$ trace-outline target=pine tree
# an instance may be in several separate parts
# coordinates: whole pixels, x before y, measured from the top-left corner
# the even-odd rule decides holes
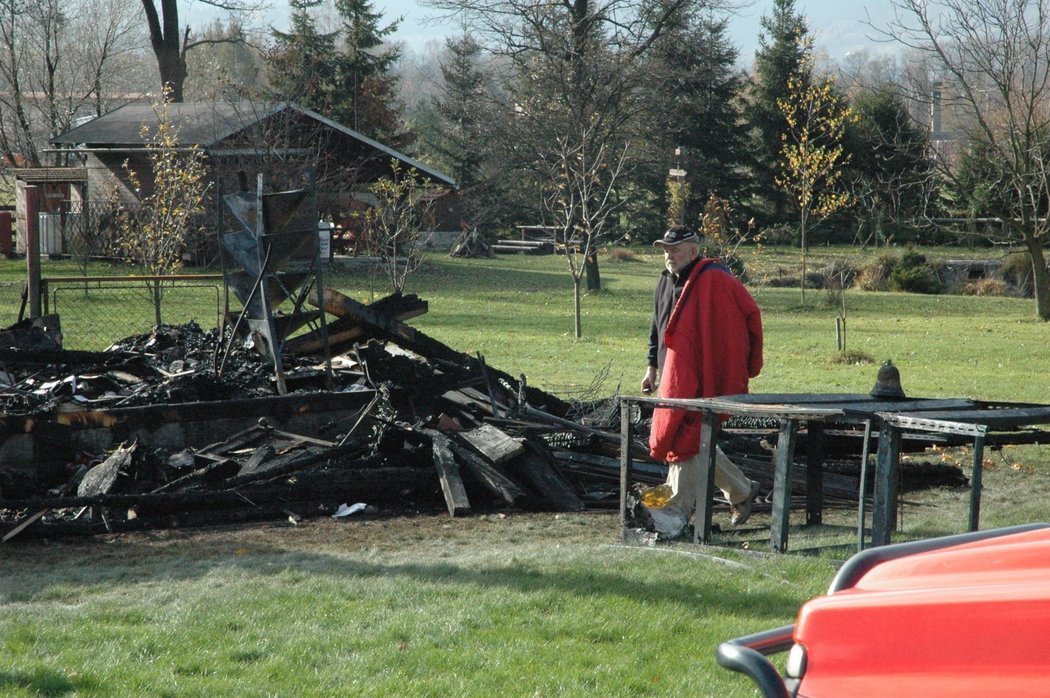
[[[339,98],[334,107],[332,117],[366,136],[397,147],[405,145],[409,141],[401,126],[403,107],[397,96],[397,79],[392,70],[402,54],[399,46],[386,44],[384,39],[395,32],[400,20],[381,27],[382,13],[376,11],[369,0],[335,0],[335,8],[342,24],[343,52],[338,65]]]
[[[484,148],[482,137],[484,129],[485,76],[477,65],[482,46],[468,33],[460,37],[446,39],[446,53],[440,60],[440,69],[443,80],[443,90],[431,100],[431,106],[438,117],[436,127],[427,137],[427,145],[440,167],[455,179],[462,190],[470,190],[479,180]]]
[[[754,182],[758,190],[756,195],[764,204],[773,223],[787,220],[787,198],[775,183],[782,139],[788,127],[783,114],[777,107],[778,101],[786,98],[788,81],[794,75],[801,75],[804,89],[809,84],[810,75],[800,73],[808,30],[804,17],[796,11],[794,0],[774,0],[771,15],[761,17],[763,32],[759,38],[759,48],[755,56],[752,92],[748,111],[753,138],[752,149],[755,159],[755,173]]]
[[[883,220],[900,221],[924,215],[933,176],[933,164],[928,156],[930,144],[927,133],[918,126],[910,116],[899,87],[887,83],[864,89],[853,96],[851,105],[859,120],[847,130],[847,150],[850,154],[849,175],[861,201],[861,209],[868,213],[877,236]]]
[[[652,49],[647,68],[654,82],[646,125],[649,130],[646,140],[656,151],[649,154],[653,167],[652,180],[661,191],[668,171],[668,163],[687,172],[690,196],[684,203],[684,221],[696,226],[708,197],[715,195],[739,202],[745,200],[748,188],[747,165],[749,161],[746,130],[739,106],[746,78],[734,68],[738,53],[726,37],[727,21],[683,15],[679,22],[667,29]]]
[[[290,20],[290,29],[287,33],[272,29],[275,44],[268,60],[271,90],[275,98],[293,101],[302,106],[326,115],[330,115],[336,83],[335,62],[335,34],[319,32],[312,10],[322,4],[323,0],[288,0],[292,10]]]

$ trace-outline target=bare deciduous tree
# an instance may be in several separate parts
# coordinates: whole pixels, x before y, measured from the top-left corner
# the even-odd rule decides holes
[[[39,3],[0,3],[0,81],[5,86],[0,92],[0,150],[9,162],[21,161],[34,167],[45,164],[45,152],[49,138],[70,128],[76,115],[100,114],[129,89],[134,89],[136,53],[143,46],[137,23],[140,18],[133,0],[105,0],[98,2],[63,3],[56,0],[45,0]]]
[[[946,100],[943,108],[952,110],[955,121],[952,137],[940,143],[939,168],[949,181],[958,181],[962,148],[975,147],[998,174],[995,195],[1004,224],[1000,242],[1023,247],[1031,260],[1037,317],[1050,321],[1050,275],[1044,250],[1050,235],[1048,200],[1050,191],[1050,0],[1007,2],[1000,0],[894,0],[896,15],[885,33],[928,59]]]
[[[195,38],[189,25],[183,26],[180,20],[178,0],[141,0],[146,19],[150,43],[156,59],[162,87],[170,91],[170,102],[183,102],[184,86],[187,76],[187,52],[200,45],[244,40],[243,36],[212,37],[206,36]],[[268,7],[267,3],[250,0],[195,0],[200,4],[224,11],[232,17],[242,17]],[[240,27],[239,22],[232,25]]]
[[[434,204],[434,189],[416,170],[404,167],[397,159],[391,161],[392,176],[380,178],[369,187],[377,202],[364,213],[369,252],[376,258],[376,269],[390,282],[393,293],[398,294],[403,292],[409,276],[423,264],[423,234],[431,228]]]
[[[544,202],[545,215],[554,215],[565,239],[585,238],[583,248],[594,250],[607,226],[594,223],[608,220],[618,203],[615,189],[605,177],[608,173],[624,174],[629,161],[621,155],[630,139],[629,125],[639,112],[639,100],[645,84],[640,60],[672,19],[686,7],[714,6],[705,0],[665,0],[657,3],[644,0],[568,0],[558,3],[538,3],[531,0],[427,0],[426,4],[458,18],[490,52],[505,59],[511,73],[504,86],[507,132],[495,137],[507,145],[508,160],[519,168],[521,182],[536,182],[533,199]],[[583,257],[589,285],[598,288],[597,256]],[[579,201],[580,196],[593,197],[586,203]],[[603,178],[592,179],[604,167]],[[599,162],[607,156],[615,162]]]
[[[626,144],[619,153],[610,153],[608,143],[598,143],[594,152],[587,152],[588,137],[584,134],[574,139],[559,138],[558,143],[560,147],[551,163],[550,183],[544,201],[544,207],[557,224],[556,240],[563,247],[573,285],[574,331],[576,339],[582,337],[581,306],[581,278],[588,264],[592,264],[597,252],[597,243],[605,237],[613,217],[623,203],[615,194],[617,181],[625,165],[627,150]]]

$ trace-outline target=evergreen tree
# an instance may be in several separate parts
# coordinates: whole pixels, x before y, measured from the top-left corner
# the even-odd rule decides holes
[[[399,46],[386,44],[384,39],[395,32],[400,20],[381,27],[382,13],[375,11],[370,0],[335,0],[335,8],[342,24],[343,51],[338,64],[339,99],[334,106],[332,117],[366,136],[396,147],[403,147],[409,140],[401,127],[402,107],[397,95],[397,79],[393,69],[402,54]]]
[[[755,158],[754,182],[759,206],[765,209],[772,222],[787,221],[787,197],[775,184],[782,144],[782,136],[787,130],[786,119],[777,106],[778,100],[786,100],[788,81],[794,75],[801,75],[804,89],[810,83],[810,75],[800,73],[808,31],[804,17],[795,10],[794,0],[773,0],[772,14],[762,17],[761,24],[763,31],[760,35],[753,70],[753,82],[748,113],[752,132],[752,151]]]
[[[268,62],[271,90],[275,98],[293,101],[302,106],[326,115],[330,114],[336,85],[335,60],[335,34],[319,32],[312,10],[322,4],[323,0],[288,0],[291,8],[290,31],[284,32],[271,28],[274,44]]]
[[[884,220],[895,221],[917,218],[926,213],[933,181],[933,164],[929,158],[929,140],[926,132],[918,126],[909,115],[899,87],[891,84],[883,84],[854,93],[851,105],[859,120],[847,130],[847,149],[850,154],[849,176],[861,202],[861,210],[868,212],[876,237],[880,234]]]
[[[734,68],[738,52],[726,36],[727,22],[692,13],[681,15],[674,25],[666,29],[650,53],[646,68],[654,84],[645,125],[651,186],[663,195],[669,165],[687,172],[688,195],[684,202],[684,222],[696,226],[708,197],[715,195],[738,203],[745,200],[748,192],[747,162],[747,131],[740,112],[740,101],[746,78]]]
[[[446,39],[446,53],[440,60],[440,69],[443,80],[442,92],[430,101],[438,118],[435,129],[429,133],[426,139],[427,145],[438,165],[455,180],[462,190],[469,190],[478,182],[483,158],[484,108],[486,93],[486,77],[478,67],[478,60],[481,54],[481,46],[469,33],[460,37]]]

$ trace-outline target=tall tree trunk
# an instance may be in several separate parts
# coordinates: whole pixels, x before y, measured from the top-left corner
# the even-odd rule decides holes
[[[1035,300],[1037,317],[1044,321],[1050,321],[1050,272],[1048,272],[1046,259],[1042,245],[1042,238],[1028,233],[1025,237],[1025,241],[1032,264],[1033,280],[1033,291]]]
[[[574,332],[577,339],[582,337],[581,297],[580,276],[573,274],[573,291],[574,313]]]
[[[801,258],[801,272],[800,279],[801,303],[805,305],[805,298],[808,254],[807,225],[807,210],[803,207],[800,217]]]
[[[158,66],[162,85],[166,90],[170,90],[166,98],[172,102],[182,102],[184,85],[187,74],[185,56],[182,47],[177,0],[160,0],[161,13],[159,16],[155,0],[141,0],[147,19],[151,44]]]
[[[601,283],[598,259],[596,252],[592,252],[585,257],[584,267],[586,275],[587,291],[601,291]]]

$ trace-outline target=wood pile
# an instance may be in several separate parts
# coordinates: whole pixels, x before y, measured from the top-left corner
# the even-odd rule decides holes
[[[471,229],[463,232],[456,240],[450,248],[450,256],[454,257],[473,258],[490,258],[495,256],[492,247],[482,234],[476,229]]]
[[[618,503],[617,424],[585,424],[573,416],[573,406],[485,363],[484,357],[466,355],[406,325],[402,320],[426,311],[426,302],[411,296],[395,296],[365,305],[328,289],[320,303],[337,318],[328,326],[335,376],[334,393],[361,393],[361,408],[312,432],[288,430],[277,415],[234,433],[214,433],[209,444],[166,451],[132,439],[100,453],[79,452],[65,462],[39,463],[30,472],[0,465],[0,536],[57,535],[256,520],[291,519],[336,513],[358,503],[357,514],[445,510],[452,516],[506,509],[574,511]],[[159,405],[168,413],[191,413],[207,405],[241,405],[275,395],[271,367],[248,348],[237,348],[217,373],[223,342],[218,329],[206,332],[191,323],[121,340],[104,352],[2,350],[6,384],[0,394],[5,419],[17,415],[41,431],[72,409],[89,409],[104,422],[107,408]],[[291,344],[296,353],[285,358],[289,385],[300,391],[322,390],[318,337],[308,332]]]
[[[320,337],[311,331],[291,342],[284,368],[291,395],[277,396],[270,364],[245,344],[223,358],[224,336],[218,328],[205,332],[195,325],[167,326],[117,342],[105,353],[0,347],[0,450],[30,427],[38,441],[37,452],[62,458],[22,471],[0,461],[0,537],[71,534],[263,520],[297,521],[311,516],[365,516],[389,512],[446,512],[453,517],[488,511],[529,510],[566,511],[619,507],[619,400],[573,405],[487,364],[483,356],[462,353],[405,324],[404,320],[427,311],[427,303],[414,296],[393,296],[365,305],[331,289],[315,301],[337,318],[327,328],[335,379],[322,371]],[[209,415],[206,442],[162,449],[135,437],[101,451],[70,451],[71,414],[119,429],[116,412],[125,409],[145,411],[139,418],[162,430],[191,415]],[[768,493],[772,485],[771,455],[755,445],[777,433],[772,429],[746,429],[723,446]],[[288,399],[316,394],[353,407],[307,430],[288,428]],[[648,413],[632,416],[636,434],[632,489],[665,481],[666,466],[648,460],[644,446]],[[268,412],[244,428],[222,431],[219,415],[263,404]],[[856,499],[856,478],[825,476],[826,495]],[[793,489],[805,486],[799,467]]]

